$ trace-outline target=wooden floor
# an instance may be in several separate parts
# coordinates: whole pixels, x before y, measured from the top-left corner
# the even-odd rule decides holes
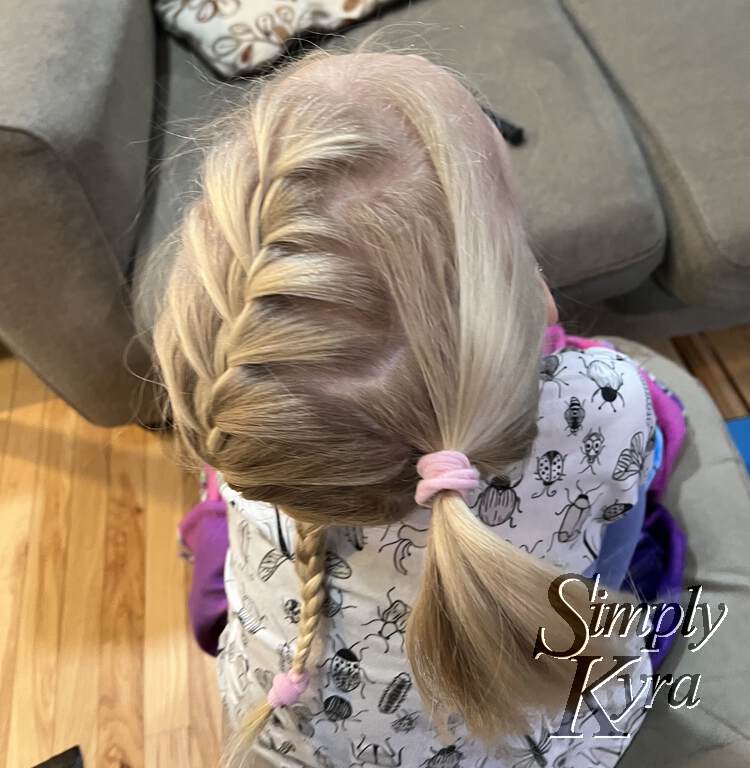
[[[185,606],[189,568],[176,555],[175,530],[180,517],[197,499],[196,479],[180,473],[170,461],[164,439],[134,426],[106,430],[90,425],[50,392],[22,363],[7,357],[0,360],[0,742],[0,768],[27,768],[73,745],[81,744],[87,768],[105,766],[115,768],[207,768],[217,761],[221,717],[212,661],[200,653],[190,636]],[[706,384],[727,419],[747,415],[750,408],[750,326],[651,343],[692,370]]]
[[[750,324],[732,328],[680,337],[670,340],[648,339],[646,343],[684,366],[705,385],[725,419],[735,419],[750,415]]]
[[[134,426],[106,430],[90,425],[52,393],[22,364],[8,357],[0,360],[0,727],[0,767],[27,768],[74,745],[82,746],[86,766],[204,768],[216,765],[221,721],[213,664],[191,640],[186,613],[188,566],[176,556],[176,524],[197,497],[196,479],[182,475],[167,458],[163,439]]]

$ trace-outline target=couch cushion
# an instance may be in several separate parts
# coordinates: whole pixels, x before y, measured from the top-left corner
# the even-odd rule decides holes
[[[551,282],[581,300],[596,300],[625,291],[640,283],[662,258],[665,240],[664,223],[658,199],[638,147],[616,101],[597,66],[558,6],[543,0],[428,0],[402,5],[346,33],[347,42],[361,41],[380,27],[379,40],[431,50],[434,59],[457,70],[474,87],[481,92],[494,110],[526,128],[527,144],[511,152],[531,234]]]
[[[531,234],[551,283],[579,301],[595,301],[629,290],[642,282],[661,260],[665,242],[664,222],[657,196],[635,140],[600,70],[558,6],[539,0],[476,0],[471,3],[457,3],[453,0],[426,0],[399,6],[347,32],[341,44],[350,47],[384,26],[376,46],[415,44],[418,49],[431,49],[439,62],[454,68],[482,93],[495,111],[526,127],[527,144],[512,151]],[[165,88],[160,97],[167,106],[164,167],[172,179],[157,178],[154,218],[142,234],[135,280],[145,285],[144,274],[160,276],[164,271],[163,256],[148,258],[160,236],[172,226],[178,203],[185,195],[185,184],[193,171],[199,155],[170,157],[179,154],[173,134],[190,137],[183,145],[195,147],[194,132],[204,118],[240,98],[237,85],[214,85],[195,57],[170,40],[166,45]],[[145,300],[136,313],[144,329],[153,323],[153,303]]]
[[[750,219],[747,201],[750,172],[750,90],[747,81],[750,70],[750,48],[747,38],[750,21],[750,5],[743,0],[708,2],[701,0],[628,0],[563,0],[565,6],[599,59],[625,104],[659,183],[668,220],[671,248],[658,277],[678,296],[686,302],[731,307],[747,305],[750,294]]]
[[[687,372],[665,358],[633,342],[612,339],[619,348],[639,361],[678,394],[687,409],[688,437],[666,492],[665,503],[688,535],[686,585],[703,585],[702,601],[709,603],[714,611],[722,601],[727,607],[727,617],[709,642],[697,652],[687,651],[685,638],[679,638],[659,673],[701,674],[698,692],[702,700],[696,708],[669,709],[660,693],[652,710],[618,768],[657,766],[661,768],[738,768],[750,765],[750,700],[747,694],[747,682],[750,678],[750,657],[747,653],[746,631],[750,624],[750,567],[746,550],[750,537],[750,485],[746,470],[729,436],[719,412],[703,387]]]

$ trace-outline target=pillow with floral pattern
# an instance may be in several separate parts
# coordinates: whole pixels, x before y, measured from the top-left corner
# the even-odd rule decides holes
[[[166,29],[189,42],[206,61],[220,74],[227,77],[251,72],[268,64],[283,53],[290,41],[307,32],[327,32],[341,29],[364,17],[380,6],[387,4],[393,0],[155,0],[155,10]]]

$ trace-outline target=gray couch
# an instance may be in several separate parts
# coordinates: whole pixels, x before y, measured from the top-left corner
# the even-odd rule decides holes
[[[582,331],[670,334],[743,321],[750,317],[750,146],[748,74],[750,70],[750,6],[742,0],[659,0],[471,0],[417,0],[394,7],[344,35],[344,43],[359,40],[386,23],[419,20],[418,26],[395,25],[383,39],[434,50],[439,60],[463,72],[498,112],[526,127],[527,145],[513,151],[532,237],[567,317]],[[199,127],[243,96],[243,83],[218,83],[190,52],[156,30],[147,0],[47,2],[21,13],[20,7],[5,14],[0,30],[2,126],[0,130],[0,173],[3,181],[0,235],[5,263],[0,289],[0,339],[85,417],[102,425],[157,420],[152,389],[141,381],[150,377],[149,332],[155,313],[149,296],[133,302],[134,291],[145,285],[156,296],[169,268],[169,258],[155,247],[173,229],[183,202],[189,198],[204,136]]]

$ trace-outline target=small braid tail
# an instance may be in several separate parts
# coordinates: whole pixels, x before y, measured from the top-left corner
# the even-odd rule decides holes
[[[297,540],[295,550],[295,566],[300,582],[301,603],[299,629],[291,671],[300,674],[304,672],[319,625],[326,596],[325,571],[326,551],[326,527],[296,522]],[[251,759],[248,747],[257,739],[272,715],[273,710],[267,698],[249,713],[237,729],[226,749],[222,764],[223,768],[249,768]]]
[[[295,564],[300,583],[301,604],[299,630],[292,666],[292,671],[300,674],[304,672],[311,648],[319,626],[326,595],[325,577],[326,531],[325,526],[318,526],[297,522],[297,545],[295,551]]]

